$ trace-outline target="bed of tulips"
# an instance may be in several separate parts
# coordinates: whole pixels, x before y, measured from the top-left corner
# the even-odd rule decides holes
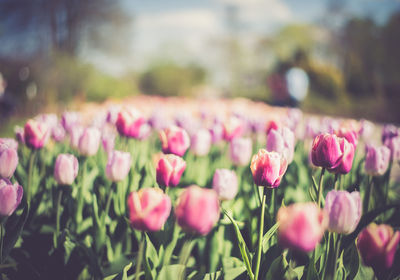
[[[0,275],[4,279],[309,279],[400,279],[400,186],[396,178],[400,156],[400,129],[392,125],[376,126],[370,122],[305,116],[298,109],[276,110],[266,106],[255,110],[256,104],[244,101],[240,110],[222,104],[230,101],[214,100],[196,107],[195,100],[190,108],[179,107],[164,100],[160,105],[170,109],[138,104],[127,104],[103,108],[89,118],[82,112],[66,112],[59,118],[51,114],[44,114],[28,120],[23,128],[16,128],[16,139],[0,138]]]

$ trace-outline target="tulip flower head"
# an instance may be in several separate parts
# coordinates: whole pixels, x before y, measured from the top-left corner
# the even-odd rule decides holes
[[[128,198],[129,217],[132,227],[139,230],[146,231],[159,231],[163,226],[168,218],[170,214],[171,208],[171,203],[170,198],[159,189],[153,188],[145,188],[140,190],[137,192],[131,192]]]
[[[396,161],[400,160],[400,135],[392,137],[388,138],[387,137],[384,143],[384,145],[388,147],[390,151],[390,156],[392,161]]]
[[[88,156],[92,156],[96,154],[99,148],[100,144],[100,136],[101,138],[100,132],[97,128],[93,127],[89,127],[85,129],[84,129],[82,134],[79,139],[78,148],[79,152],[83,155]]]
[[[249,138],[243,138],[237,137],[239,138],[235,138],[229,143],[230,158],[235,165],[240,166],[244,166],[248,164],[251,158],[252,154],[252,140]]]
[[[34,149],[39,149],[43,147],[46,143],[49,138],[50,135],[49,130],[45,123],[41,123],[35,120],[31,119],[25,124],[24,131],[24,141],[29,148]]]
[[[356,191],[350,193],[346,191],[339,191],[333,190],[327,193],[324,210],[327,212],[329,219],[328,230],[334,232],[338,233],[349,234],[353,232],[357,226],[360,220],[362,212],[362,207],[360,193]]]
[[[19,162],[17,150],[15,149],[15,145],[11,144],[11,146],[7,143],[11,141],[1,141],[3,139],[0,139],[0,176],[2,178],[11,178],[13,175]]]
[[[357,246],[364,264],[373,268],[374,271],[377,276],[387,273],[385,272],[392,267],[397,247],[400,241],[400,231],[395,232],[391,226],[383,224],[379,225],[372,223],[362,230],[357,239]]]
[[[167,187],[177,186],[186,167],[186,163],[181,157],[171,154],[167,154],[169,155],[164,155],[159,159],[156,170],[156,178],[157,182],[160,186]]]
[[[126,152],[118,151],[113,151],[108,160],[106,167],[106,175],[108,179],[114,182],[116,182],[121,181],[125,179],[129,173],[131,166],[132,162],[130,153]]]
[[[344,174],[348,173],[351,169],[354,157],[355,147],[351,144],[344,138],[337,137],[335,134],[329,134],[327,133],[318,135],[314,140],[312,146],[311,154],[312,162],[315,166],[319,166],[325,168],[330,172]]]
[[[252,172],[254,181],[257,186],[262,186],[270,188],[274,188],[278,187],[284,174],[286,171],[288,165],[286,159],[277,152],[269,152],[264,149],[260,149],[258,153],[253,156],[250,167]]]
[[[209,131],[205,129],[201,129],[196,132],[193,135],[191,139],[191,146],[190,148],[193,153],[198,156],[204,156],[208,154],[210,150],[212,142],[212,137]]]
[[[58,184],[63,185],[71,185],[74,181],[78,174],[78,172],[79,164],[77,159],[74,155],[70,154],[59,154],[57,157],[55,164],[54,173],[54,177]]]
[[[214,174],[213,178],[213,182],[212,184],[213,188],[217,193],[220,199],[223,200],[229,200],[234,199],[238,191],[238,180],[236,174],[233,170],[223,169],[217,169]]]
[[[159,136],[161,141],[163,153],[168,154],[174,154],[178,156],[183,156],[190,145],[190,140],[189,136],[185,130],[179,127],[175,126],[170,126],[170,127],[159,132]]]
[[[390,150],[388,147],[384,146],[380,146],[380,147],[370,145],[366,147],[365,170],[369,175],[376,176],[380,176],[384,174],[388,168],[390,160]]]
[[[140,113],[140,112],[134,109],[129,109],[123,108],[118,114],[116,122],[116,126],[118,131],[120,135],[131,138],[138,138],[140,134],[140,130],[142,125],[145,123],[145,119],[143,117]]]
[[[23,188],[19,185],[17,183],[13,184],[7,179],[0,179],[0,217],[6,217],[12,215],[12,214],[16,209],[19,205],[22,199],[23,193]]]
[[[279,223],[278,234],[278,238],[279,244],[285,248],[302,251],[303,252],[309,252],[313,250],[322,238],[327,224],[327,220],[325,212],[319,208],[316,204],[311,202],[309,203],[296,203],[289,206],[280,208],[277,214],[277,222]]]
[[[282,128],[277,130],[275,129],[270,129],[267,135],[267,141],[266,150],[271,152],[274,151],[279,153],[284,156],[289,164],[293,161],[295,144],[295,137],[293,132],[287,127]]]
[[[176,215],[178,224],[185,230],[189,232],[193,232],[201,235],[205,235],[209,233],[219,218],[220,214],[218,195],[214,190],[201,188],[193,185],[184,190],[179,197],[177,205],[175,209],[175,215]]]
[[[244,128],[243,121],[237,117],[233,116],[232,116],[226,120],[223,124],[223,135],[224,139],[228,142],[237,137],[239,137],[243,134],[244,130]]]

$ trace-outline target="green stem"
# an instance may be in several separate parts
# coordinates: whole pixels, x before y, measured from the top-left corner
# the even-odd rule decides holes
[[[139,280],[139,275],[143,259],[144,252],[145,240],[145,233],[146,232],[142,231],[141,240],[139,246],[138,254],[137,257],[138,259],[135,272],[135,280]]]
[[[334,265],[333,278],[334,280],[336,279],[337,271],[337,261],[339,256],[341,243],[341,236],[342,235],[338,234],[335,249],[335,256],[333,264]]]
[[[180,274],[180,275],[179,279],[183,280],[185,279],[186,269],[186,265],[190,256],[191,251],[193,246],[192,237],[189,237],[189,239],[185,241],[184,245],[183,245],[181,253],[179,259],[179,264],[183,265],[183,268]]]
[[[58,239],[60,232],[60,219],[61,209],[62,193],[63,193],[62,186],[59,186],[58,195],[56,210],[56,247],[60,246],[59,245],[58,243]]]
[[[37,152],[34,150],[32,150],[31,153],[29,163],[28,175],[27,194],[27,200],[28,208],[30,208],[30,205],[32,193],[32,186],[33,174],[34,164],[36,157]]]
[[[264,222],[265,208],[265,204],[266,198],[265,189],[263,189],[263,195],[261,207],[261,213],[259,230],[258,245],[257,256],[256,263],[256,267],[254,275],[254,279],[257,280],[258,278],[260,266],[261,257],[262,243],[263,234],[264,228]]]
[[[106,203],[105,214],[105,218],[109,213],[109,211],[111,203],[113,192],[114,187],[115,189],[116,183],[114,182],[112,182],[108,195]],[[103,227],[104,225],[104,220],[103,222]]]
[[[322,168],[321,171],[320,180],[319,178],[318,194],[318,206],[321,207],[321,201],[323,190],[323,177],[325,172],[325,168]]]
[[[338,185],[337,182],[339,177],[339,173],[337,173],[335,174],[334,183],[334,189],[337,190],[338,189]]]
[[[254,185],[254,191],[256,192],[258,199],[258,203],[257,203],[257,199],[256,198],[256,203],[259,205],[256,206],[260,206],[262,202],[261,200],[260,191],[259,193],[259,188],[256,184],[252,184]]]
[[[81,223],[83,218],[82,215],[83,208],[84,198],[83,192],[85,187],[86,181],[86,176],[87,162],[87,158],[84,158],[83,161],[82,167],[81,180],[79,186],[78,195],[77,200],[78,200],[76,216],[76,220],[77,226]]]
[[[5,232],[4,227],[3,221],[1,224],[0,222],[0,264],[4,263],[3,262],[3,245]]]
[[[275,216],[276,202],[276,193],[275,189],[271,189],[271,203],[270,207],[271,209],[270,213],[271,211],[271,215],[274,219]]]

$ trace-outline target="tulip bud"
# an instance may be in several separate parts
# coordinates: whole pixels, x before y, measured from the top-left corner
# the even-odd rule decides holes
[[[24,128],[23,128],[19,126],[15,126],[14,129],[15,135],[15,139],[16,137],[17,141],[25,144],[25,141]]]
[[[278,153],[274,152],[269,152],[264,149],[260,149],[258,153],[253,156],[250,167],[252,172],[254,181],[257,186],[262,186],[270,188],[274,188],[278,187],[283,176],[286,171],[288,165],[286,159]]]
[[[211,135],[209,131],[205,129],[201,129],[194,133],[194,134],[191,139],[191,150],[194,154],[198,156],[202,156],[207,155],[210,150],[212,142],[212,138]]]
[[[216,122],[211,126],[209,130],[211,134],[212,138],[212,143],[215,143],[213,144],[220,142],[223,138],[223,125],[220,123]]]
[[[18,164],[18,155],[16,150],[8,145],[7,142],[1,143],[0,141],[0,177],[5,178],[11,178],[13,175],[15,171]]]
[[[324,211],[319,208],[315,203],[296,203],[286,207],[281,207],[277,214],[277,221],[279,225],[278,232],[278,238],[280,245],[286,248],[307,252],[312,251],[320,241],[326,228],[327,220]]]
[[[190,140],[189,136],[185,130],[176,126],[172,126],[159,132],[159,136],[161,141],[163,153],[167,154],[171,153],[179,156],[183,156],[190,145]]]
[[[236,117],[233,116],[224,122],[223,127],[224,128],[223,132],[223,136],[226,141],[228,141],[228,142],[237,137],[239,137],[243,134],[244,130],[244,126],[242,120]]]
[[[220,215],[218,195],[214,190],[201,188],[197,186],[193,185],[185,189],[181,194],[178,200],[178,203],[175,209],[175,215],[176,215],[178,224],[185,230],[189,232],[193,232],[202,235],[208,234],[218,220]]]
[[[368,174],[374,176],[378,176],[383,175],[386,171],[389,165],[390,157],[390,149],[385,146],[381,146],[379,147],[370,145],[366,147],[365,169]]]
[[[89,127],[83,130],[83,132],[79,139],[78,149],[81,154],[87,156],[92,156],[96,154],[99,148],[100,142],[100,132],[97,128],[93,127]]]
[[[116,125],[117,129],[120,134],[120,135],[131,138],[138,138],[140,134],[140,130],[141,126],[145,123],[145,120],[137,110],[133,109],[128,110],[126,108],[121,110],[118,114],[117,120],[116,121]]]
[[[71,133],[71,131],[74,127],[79,126],[81,126],[81,117],[79,113],[77,112],[64,112],[61,118],[61,123],[65,130],[66,131],[69,133]]]
[[[64,140],[66,135],[66,131],[65,130],[61,124],[59,124],[52,128],[51,134],[52,138],[57,142],[60,142]]]
[[[0,138],[0,146],[3,145],[5,145],[9,147],[7,148],[11,148],[17,151],[18,149],[18,142],[15,140],[11,138]]]
[[[156,178],[157,182],[160,186],[167,187],[175,186],[179,183],[181,176],[184,171],[186,167],[186,162],[182,158],[172,154],[168,154],[161,157],[158,163],[156,170]]]
[[[143,140],[147,139],[150,135],[152,130],[151,131],[151,126],[148,124],[146,123],[142,125],[139,131],[139,135],[138,135],[137,139],[142,140]]]
[[[350,193],[346,191],[339,191],[333,190],[327,193],[324,209],[329,216],[329,222],[328,227],[329,231],[338,233],[349,234],[353,232],[361,219],[362,209],[360,193],[356,191]]]
[[[144,231],[157,231],[161,229],[170,215],[171,207],[171,203],[170,198],[159,189],[153,188],[144,188],[146,189],[141,189],[137,192],[132,192],[129,196],[127,201],[129,210],[129,216],[132,227]]]
[[[386,138],[384,145],[387,146],[390,150],[390,156],[392,161],[395,161],[400,160],[400,135],[389,138]]]
[[[23,188],[15,182],[14,186],[8,179],[0,179],[0,217],[4,217],[9,216],[14,212],[20,203],[23,195]]]
[[[354,130],[350,128],[346,127],[341,127],[336,131],[336,135],[339,137],[345,138],[348,142],[354,146],[354,150],[357,146],[358,142],[358,133]]]
[[[71,128],[70,133],[70,146],[75,149],[78,149],[79,145],[79,140],[82,135],[84,131],[84,127],[80,126],[75,126]]]
[[[382,141],[384,144],[386,140],[390,138],[396,137],[396,136],[400,135],[400,129],[397,127],[391,124],[385,124],[382,130]]]
[[[274,151],[284,156],[289,164],[293,161],[295,144],[295,139],[294,134],[288,127],[284,127],[278,130],[272,129],[268,132],[267,137],[267,141],[266,150],[270,152]]]
[[[357,241],[357,246],[364,264],[364,265],[372,267],[376,275],[379,276],[386,273],[386,271],[392,267],[396,250],[400,239],[400,232],[398,231],[394,232],[392,227],[384,224],[378,225],[372,223],[365,228],[358,236]]]
[[[24,131],[24,139],[27,146],[33,149],[39,149],[43,147],[47,141],[49,137],[49,132],[48,128],[44,123],[40,123],[35,120],[31,119],[25,124]]]
[[[354,153],[355,149],[353,145],[348,142],[345,138],[340,138],[333,134],[320,134],[313,140],[311,155],[313,164],[327,169],[331,172],[345,174],[349,172],[352,166],[353,161],[354,157]]]
[[[252,155],[252,142],[250,138],[234,138],[230,143],[230,157],[232,161],[235,165],[242,166],[247,165],[249,162]]]
[[[223,169],[217,169],[214,174],[213,179],[213,185],[212,183],[213,188],[217,193],[220,199],[223,200],[229,200],[234,199],[238,191],[238,180],[236,174],[233,170]]]
[[[78,174],[78,172],[79,164],[77,159],[74,155],[70,154],[59,154],[57,157],[55,164],[54,173],[55,180],[61,185],[71,185],[74,181]]]
[[[113,152],[109,158],[106,167],[106,175],[108,179],[115,182],[124,180],[128,174],[130,170],[132,162],[130,153],[126,152],[117,151],[113,151]]]

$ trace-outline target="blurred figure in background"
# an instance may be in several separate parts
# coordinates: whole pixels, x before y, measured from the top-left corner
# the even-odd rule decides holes
[[[303,101],[307,95],[308,91],[309,83],[309,78],[306,72],[300,68],[296,67],[293,67],[287,71],[285,75],[285,79],[287,86],[287,90],[289,94],[290,98],[290,106],[298,106],[299,102]]]

